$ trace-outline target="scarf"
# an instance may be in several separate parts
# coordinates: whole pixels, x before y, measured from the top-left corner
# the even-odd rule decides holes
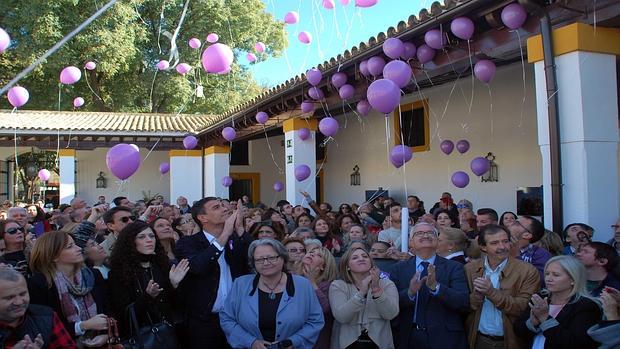
[[[54,276],[54,283],[57,289],[60,301],[60,306],[65,317],[69,322],[74,323],[80,321],[84,321],[89,319],[97,314],[97,307],[92,296],[91,292],[94,286],[95,280],[93,272],[87,268],[83,268],[76,273],[74,280],[70,280],[61,272],[58,270]]]

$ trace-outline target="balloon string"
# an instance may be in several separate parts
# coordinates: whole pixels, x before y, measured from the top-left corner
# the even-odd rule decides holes
[[[161,44],[160,42],[162,31],[162,24],[164,20],[165,16],[164,17],[165,6],[167,1],[163,1],[162,4],[161,8],[159,25],[157,37],[157,43],[160,55],[162,52]]]
[[[263,129],[264,133],[268,148],[270,152],[271,157],[274,164],[278,170],[280,175],[281,173],[282,175],[283,171],[282,168],[278,165],[275,159],[272,148],[270,144],[268,136],[264,124],[262,124]]]
[[[405,144],[404,137],[403,129],[402,112],[400,104],[399,104],[398,108],[399,112],[400,132],[401,141],[400,144],[404,146],[408,146],[409,145]],[[405,200],[408,196],[408,191],[406,178],[406,162],[404,162],[403,165],[403,181],[405,193]]]
[[[91,86],[88,79],[88,74],[85,68],[84,70],[84,75],[86,83],[90,90],[97,98],[103,102],[105,101],[94,91],[94,90]]]
[[[430,103],[427,104],[429,112],[429,113],[435,121],[435,123],[436,129],[434,134],[432,135],[431,140],[431,142],[434,137],[439,137],[439,120],[434,110],[430,105]],[[424,101],[426,97],[418,83],[417,79],[416,78],[414,73],[412,76],[415,84],[417,88],[418,96],[419,94],[420,101]]]
[[[522,66],[522,70],[523,90],[523,95],[521,107],[520,123],[519,123],[518,127],[521,128],[523,124],[524,114],[525,110],[526,96],[526,76],[524,58],[523,49],[521,43],[521,39],[519,31],[517,29],[516,33],[517,33],[519,45],[521,62]]]
[[[16,172],[19,171],[18,155],[17,140],[17,127],[18,129],[17,123],[15,123],[14,132],[14,142],[15,162],[15,170]],[[17,109],[17,107],[14,107],[11,113],[12,114],[16,113]]]
[[[390,145],[389,126],[389,117],[386,113],[385,118],[385,122],[386,142],[386,149],[387,157],[388,167],[389,169],[390,161],[390,151],[389,149]]]
[[[68,142],[65,148],[66,149],[68,149],[69,148],[72,136],[72,128],[69,128],[69,131]]]
[[[493,109],[493,101],[492,92],[490,86],[490,84],[487,84],[489,94],[490,104],[490,109],[489,113],[490,121],[490,133],[491,143],[494,143],[494,128]]]
[[[317,47],[317,52],[320,60],[324,60],[324,54],[321,47],[320,35],[317,33],[321,33],[324,26],[324,22],[320,11],[321,10],[317,11],[318,3],[314,2],[312,2],[312,20],[315,32],[314,33],[316,37]],[[321,30],[320,31],[316,20],[315,13],[318,12],[320,17],[321,23],[321,27],[320,25]]]
[[[471,94],[468,113],[467,117],[471,116],[471,112],[473,104],[475,87],[475,83],[473,66],[471,50],[470,40],[467,40],[468,50],[469,61],[470,65],[471,77]]]
[[[176,43],[176,39],[183,23],[186,15],[190,0],[186,0],[183,9],[179,22],[173,33],[170,37],[171,47],[170,46],[169,62],[171,63],[169,69],[171,69],[178,64],[179,58],[178,48]],[[172,63],[174,57],[174,64]]]
[[[60,146],[60,128],[58,128],[57,135],[57,141],[56,158],[56,167],[58,167],[59,152]]]
[[[58,99],[57,106],[59,113],[61,109],[61,89],[62,85],[59,81],[58,86]]]
[[[153,111],[153,95],[155,84],[156,79],[158,72],[158,70],[155,70],[155,71],[151,85],[149,96],[149,109],[152,113]]]
[[[161,141],[162,137],[159,137],[159,138],[153,146],[152,146],[147,154],[144,159],[143,162],[146,161],[157,145],[160,141]]]

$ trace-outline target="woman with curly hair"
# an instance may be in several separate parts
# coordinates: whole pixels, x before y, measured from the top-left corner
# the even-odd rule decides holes
[[[284,240],[284,226],[280,223],[269,220],[264,220],[253,224],[250,229],[250,234],[254,240],[266,238],[274,239],[280,241]]]
[[[127,306],[133,303],[140,327],[166,320],[172,322],[175,297],[175,291],[189,270],[189,262],[185,259],[180,261],[177,265],[169,266],[169,260],[163,247],[154,231],[145,223],[141,221],[135,221],[126,226],[120,233],[112,251],[110,259],[110,271],[109,278],[111,301],[115,318],[119,320],[121,336],[126,336],[130,334],[130,326],[126,312]]]

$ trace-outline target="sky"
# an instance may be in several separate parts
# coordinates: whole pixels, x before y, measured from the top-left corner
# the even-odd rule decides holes
[[[358,46],[360,42],[365,41],[381,32],[386,32],[389,27],[396,27],[399,21],[406,21],[413,14],[417,15],[422,8],[431,6],[433,0],[380,0],[375,6],[368,8],[355,7],[355,0],[351,0],[347,6],[342,5],[340,0],[334,0],[336,7],[330,11],[322,6],[323,0],[262,0],[266,5],[266,11],[273,14],[277,20],[283,21],[285,14],[290,11],[298,12],[300,18],[298,24],[286,25],[289,45],[281,57],[268,59],[251,66],[251,70],[257,82],[261,85],[271,87],[281,83],[318,65],[354,46]],[[310,44],[302,44],[297,38],[299,31],[307,31],[314,37]],[[243,55],[240,60],[247,62]]]

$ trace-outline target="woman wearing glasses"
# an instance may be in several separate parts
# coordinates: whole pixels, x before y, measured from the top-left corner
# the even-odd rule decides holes
[[[9,219],[0,222],[0,239],[4,244],[3,254],[0,258],[0,262],[10,265],[26,277],[29,277],[29,271],[26,253],[27,253],[26,249],[27,245],[30,246],[26,241],[26,235],[23,228],[13,220]],[[32,236],[29,233],[28,236]]]
[[[278,343],[278,348],[312,348],[317,340],[324,323],[321,307],[310,281],[303,277],[286,273],[288,254],[285,248],[279,241],[271,239],[261,239],[250,243],[247,257],[257,274],[241,276],[234,280],[232,289],[228,296],[224,309],[220,314],[220,323],[230,346],[236,348],[264,349],[273,344]]]
[[[306,249],[303,238],[299,237],[288,237],[283,241],[283,245],[284,245],[289,255],[289,259],[287,263],[287,270],[294,274],[301,274],[302,259],[306,253]]]
[[[193,235],[198,232],[198,228],[191,215],[192,214],[184,214],[180,217],[175,219],[172,223],[172,227],[179,235],[179,237],[185,236],[189,236]]]

